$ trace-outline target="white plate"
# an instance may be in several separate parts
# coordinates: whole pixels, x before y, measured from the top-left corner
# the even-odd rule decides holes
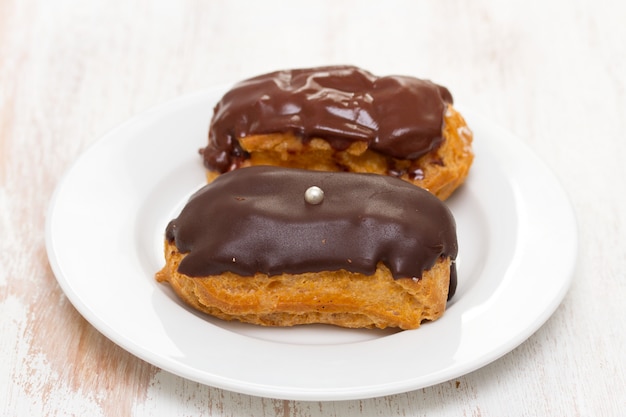
[[[525,146],[506,132],[462,110],[475,134],[475,162],[466,184],[448,201],[457,221],[459,244],[458,289],[443,318],[412,331],[351,330],[319,325],[290,328],[265,328],[217,320],[192,311],[180,302],[166,285],[158,284],[152,276],[163,264],[162,243],[165,226],[180,210],[190,194],[205,183],[205,173],[197,150],[205,145],[212,107],[226,90],[216,89],[186,96],[139,115],[103,137],[77,160],[56,189],[47,217],[46,240],[49,259],[60,286],[78,311],[100,332],[131,353],[163,369],[198,382],[242,393],[284,399],[311,400],[340,400],[366,398],[409,391],[449,380],[488,364],[522,343],[548,319],[565,295],[573,273],[576,249],[575,219],[567,198],[554,176]]]

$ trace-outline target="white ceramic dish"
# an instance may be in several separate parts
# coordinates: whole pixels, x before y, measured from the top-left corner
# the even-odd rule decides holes
[[[290,328],[265,328],[217,320],[192,311],[180,302],[167,286],[155,282],[153,275],[163,265],[162,240],[166,223],[177,214],[190,194],[205,183],[205,173],[197,150],[205,145],[212,107],[226,90],[216,89],[186,96],[139,115],[103,137],[80,157],[59,184],[49,208],[45,238],[50,262],[61,287],[78,311],[105,336],[135,355],[163,369],[192,380],[236,392],[276,398],[306,400],[344,400],[379,396],[417,389],[455,378],[492,362],[522,343],[548,319],[564,297],[572,277],[577,245],[575,219],[567,197],[553,175],[521,142],[502,130],[462,109],[475,135],[475,162],[466,184],[447,202],[456,216],[460,251],[458,261],[459,287],[443,318],[413,331],[350,330],[319,325]]]

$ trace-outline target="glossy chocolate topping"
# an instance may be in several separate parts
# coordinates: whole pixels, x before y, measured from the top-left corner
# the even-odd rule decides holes
[[[236,170],[222,175],[193,195],[178,217],[170,222],[166,230],[166,238],[175,244],[179,251],[187,254],[179,265],[179,272],[192,277],[215,275],[229,271],[246,277],[256,273],[275,274],[345,270],[371,275],[379,262],[383,262],[396,278],[422,276],[422,272],[431,268],[440,257],[456,258],[457,246],[455,222],[449,209],[429,192],[396,178],[371,174],[333,173],[264,166],[255,166]],[[310,186],[317,186],[324,192],[321,203],[307,203],[305,193]],[[451,270],[450,297],[456,286],[456,275],[453,261]]]
[[[216,106],[210,128],[208,146],[201,151],[208,169],[223,172],[233,169],[246,154],[238,145],[237,139],[251,135],[278,133],[291,131],[303,139],[320,138],[327,140],[334,149],[345,150],[353,141],[367,141],[370,149],[400,159],[415,159],[437,148],[442,142],[443,119],[447,104],[452,104],[452,96],[446,88],[428,81],[406,76],[394,76],[378,77],[359,68],[348,66],[315,68],[279,71],[255,77],[241,82],[228,91]]]

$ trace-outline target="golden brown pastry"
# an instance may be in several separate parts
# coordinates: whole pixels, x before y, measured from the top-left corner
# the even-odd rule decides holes
[[[157,281],[169,283],[181,299],[194,308],[222,319],[272,326],[323,323],[347,327],[365,327],[415,329],[425,320],[435,320],[444,313],[447,301],[454,293],[456,286],[455,260],[457,252],[455,223],[451,213],[441,201],[428,192],[396,178],[381,175],[313,171],[269,166],[257,166],[238,169],[220,176],[193,195],[178,217],[169,223],[166,230],[165,249],[166,266],[156,275]]]
[[[339,66],[273,72],[243,81],[226,93],[215,108],[210,128],[208,145],[201,150],[209,181],[222,173],[241,167],[257,165],[272,165],[315,170],[372,173],[395,176],[428,190],[442,199],[449,197],[465,180],[473,160],[472,145],[473,136],[464,119],[453,106],[452,96],[446,88],[425,80],[402,76],[377,77],[356,67]]]

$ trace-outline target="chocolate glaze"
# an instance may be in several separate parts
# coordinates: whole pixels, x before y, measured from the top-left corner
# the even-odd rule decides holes
[[[170,222],[166,230],[166,238],[187,255],[179,265],[179,272],[192,277],[215,275],[228,271],[247,277],[256,273],[275,274],[345,270],[371,275],[379,262],[384,262],[395,278],[410,277],[420,278],[423,271],[430,269],[440,257],[456,258],[457,246],[455,222],[449,209],[429,192],[396,178],[371,174],[332,173],[264,166],[237,169],[222,175],[193,195],[178,217]],[[305,190],[314,184],[324,191],[324,201],[316,205],[306,203],[304,197]],[[454,261],[452,265],[449,298],[455,292],[456,275]]]
[[[238,144],[238,139],[251,135],[285,132],[293,132],[305,141],[315,137],[325,139],[337,150],[346,149],[353,141],[367,141],[370,149],[398,159],[415,159],[437,148],[442,142],[443,119],[447,104],[453,104],[452,96],[446,88],[428,81],[406,76],[377,77],[352,65],[280,71],[262,75],[241,82],[228,91],[216,106],[210,128],[208,146],[201,150],[206,167],[222,173],[235,168],[247,156]]]

